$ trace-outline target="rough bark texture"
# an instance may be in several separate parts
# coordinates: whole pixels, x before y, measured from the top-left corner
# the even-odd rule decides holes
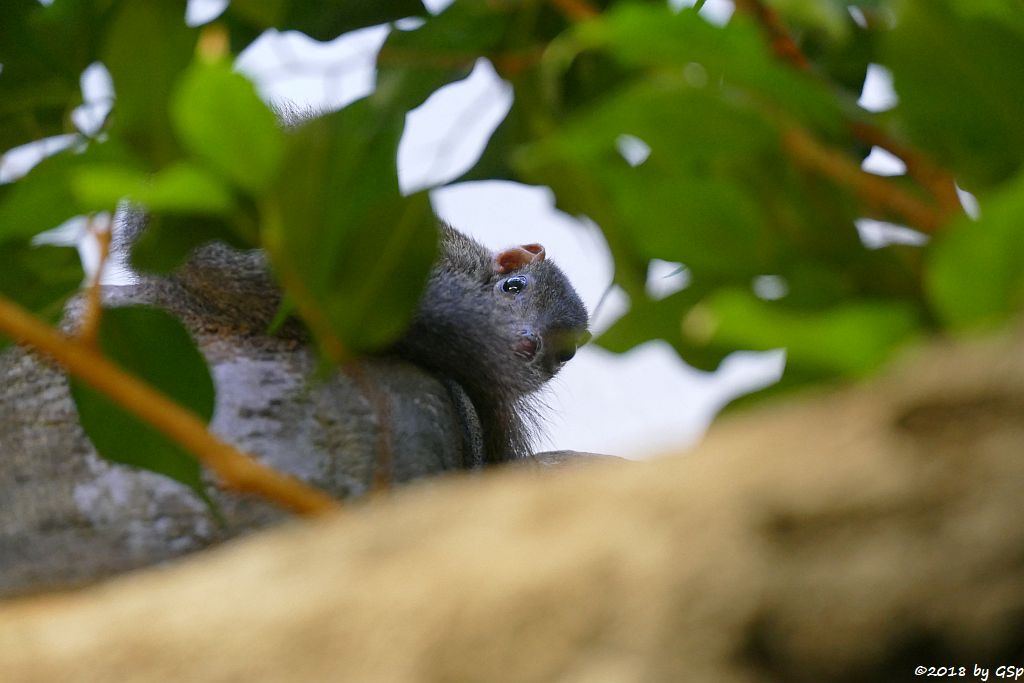
[[[928,349],[870,385],[799,399],[726,420],[694,454],[641,464],[608,463],[553,472],[510,468],[480,477],[429,481],[359,505],[333,518],[259,534],[162,569],[147,571],[75,593],[21,600],[0,607],[0,672],[11,681],[189,680],[586,681],[914,681],[914,666],[963,666],[970,681],[974,665],[1020,664],[1024,648],[1024,335],[1012,339]]]

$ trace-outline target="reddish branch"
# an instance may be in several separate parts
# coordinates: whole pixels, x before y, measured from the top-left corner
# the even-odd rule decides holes
[[[953,177],[945,170],[933,164],[920,152],[897,141],[877,127],[866,123],[856,122],[850,124],[853,132],[861,141],[873,146],[877,146],[888,150],[905,162],[908,174],[915,179],[930,192],[940,209],[948,218],[955,215],[961,211],[961,205]]]
[[[443,52],[407,49],[385,46],[378,55],[378,65],[405,66],[414,65],[418,67],[439,70],[458,70],[471,68],[480,54],[467,52]],[[535,45],[516,50],[483,54],[494,64],[496,70],[504,77],[513,78],[523,71],[539,63],[547,45]]]
[[[775,10],[767,6],[760,0],[736,0],[735,6],[738,11],[744,12],[754,17],[768,37],[772,48],[776,55],[801,70],[810,70],[810,62],[789,35]]]
[[[839,184],[852,188],[868,208],[873,210],[880,216],[898,215],[904,218],[909,225],[923,232],[934,233],[942,227],[948,218],[942,211],[895,186],[884,178],[863,171],[858,164],[841,152],[821,144],[806,132],[797,128],[790,128],[784,132],[782,141],[785,149],[797,163],[810,171],[824,174]]]

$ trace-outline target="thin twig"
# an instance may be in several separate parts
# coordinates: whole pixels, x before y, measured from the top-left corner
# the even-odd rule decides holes
[[[104,394],[188,450],[219,477],[225,488],[244,493],[256,494],[297,513],[311,515],[338,509],[340,504],[325,493],[263,465],[211,434],[201,419],[129,373],[114,364],[90,346],[59,333],[4,297],[0,296],[0,332],[54,359],[69,372]]]
[[[942,211],[949,217],[959,214],[962,208],[953,177],[949,172],[933,163],[921,152],[897,141],[881,129],[868,123],[856,122],[850,124],[854,135],[864,143],[886,149],[905,162],[908,174],[928,190]]]
[[[92,215],[88,221],[88,232],[96,241],[99,253],[98,258],[98,264],[89,284],[86,294],[86,302],[81,324],[77,336],[78,340],[82,343],[95,348],[102,314],[101,283],[102,276],[110,253],[111,237],[110,220],[103,221]]]
[[[377,422],[376,431],[376,455],[372,489],[375,494],[390,490],[393,482],[394,468],[394,451],[391,436],[394,430],[389,400],[385,392],[368,378],[363,365],[357,360],[342,366],[342,372],[354,382],[362,394],[370,403]]]
[[[766,5],[760,0],[736,0],[735,5],[737,10],[751,15],[760,24],[770,40],[771,46],[776,55],[800,70],[810,70],[810,62],[789,35],[782,23],[776,11]]]

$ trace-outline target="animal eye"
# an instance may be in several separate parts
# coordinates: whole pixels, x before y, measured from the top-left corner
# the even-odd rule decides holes
[[[508,278],[502,283],[501,288],[505,293],[515,294],[521,292],[527,287],[528,281],[526,277],[522,276],[514,276]]]

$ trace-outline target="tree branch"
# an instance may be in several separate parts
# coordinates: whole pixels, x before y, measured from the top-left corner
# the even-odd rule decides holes
[[[752,16],[760,25],[768,37],[772,48],[777,56],[800,70],[810,71],[810,62],[789,35],[778,16],[775,10],[767,6],[760,0],[736,0],[735,5],[737,10]]]
[[[793,127],[784,131],[782,141],[784,148],[797,163],[809,170],[822,173],[838,183],[853,189],[868,207],[896,214],[904,218],[911,227],[926,233],[936,233],[947,221],[948,216],[927,203],[902,190],[884,178],[867,173],[840,151],[827,147],[799,128]]]
[[[91,216],[88,221],[88,231],[96,241],[99,251],[97,267],[86,292],[86,302],[81,324],[76,337],[81,343],[95,348],[102,313],[101,290],[101,278],[110,253],[111,237],[110,223],[108,219],[105,226],[100,226],[96,216]]]
[[[958,214],[962,209],[954,179],[948,171],[934,164],[921,152],[897,141],[876,126],[861,122],[850,123],[851,129],[858,139],[867,144],[887,149],[905,162],[908,174],[928,190],[941,210],[949,218]]]
[[[0,296],[0,331],[54,359],[69,372],[84,381],[188,450],[217,475],[225,488],[240,492],[257,494],[283,507],[301,514],[318,514],[337,509],[340,504],[325,493],[263,465],[210,433],[198,417],[113,363],[86,343],[65,336],[46,325],[4,297]]]

